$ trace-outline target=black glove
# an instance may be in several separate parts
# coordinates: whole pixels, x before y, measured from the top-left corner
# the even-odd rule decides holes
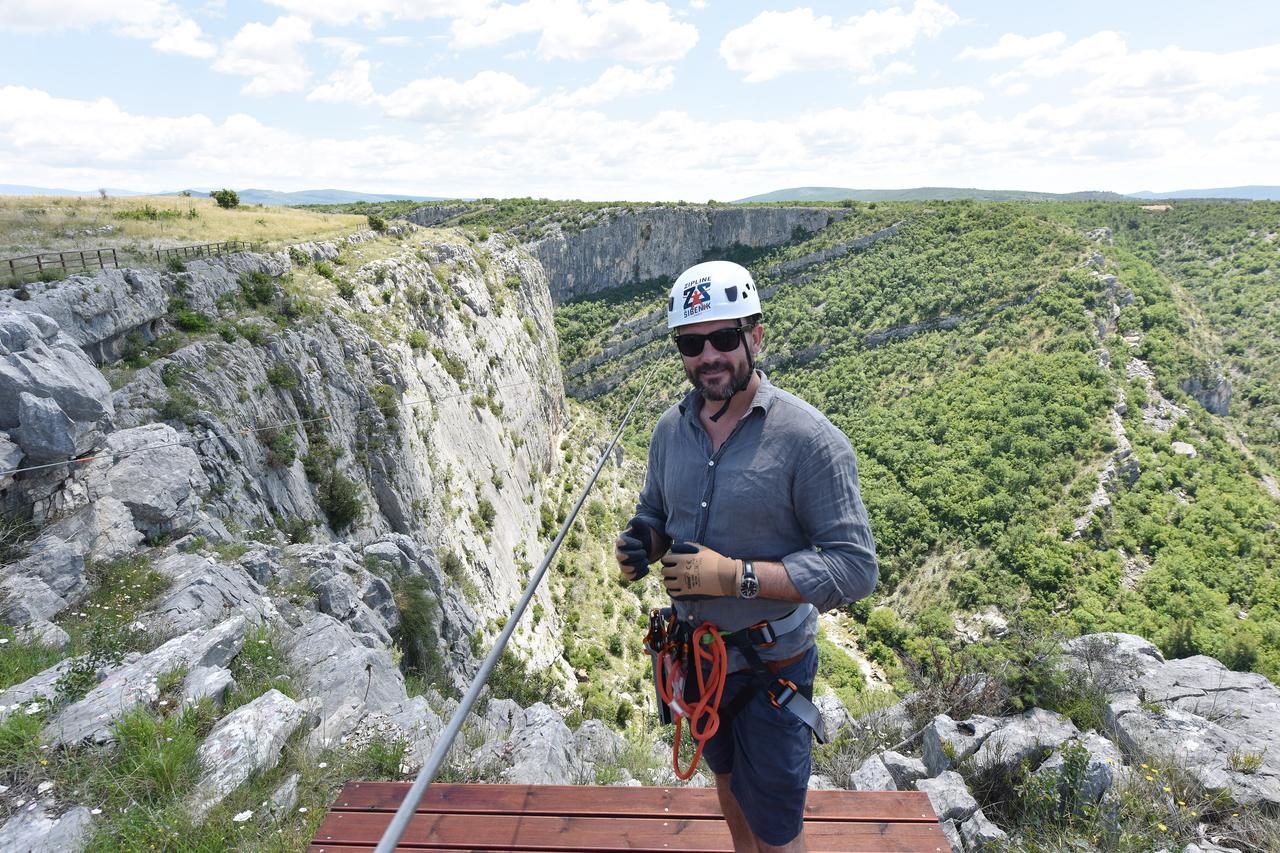
[[[669,538],[660,533],[639,517],[634,517],[615,541],[615,556],[618,561],[622,577],[629,582],[639,580],[648,574],[650,562],[666,550]],[[655,551],[660,552],[653,557]]]

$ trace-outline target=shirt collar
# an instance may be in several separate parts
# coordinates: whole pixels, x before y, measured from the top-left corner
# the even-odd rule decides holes
[[[761,380],[748,412],[760,409],[767,413],[772,406],[778,394],[778,389],[769,380],[764,371],[757,368],[756,372]],[[702,398],[699,390],[695,388],[689,391],[678,405],[681,415],[688,420],[696,419],[700,408],[697,402]]]

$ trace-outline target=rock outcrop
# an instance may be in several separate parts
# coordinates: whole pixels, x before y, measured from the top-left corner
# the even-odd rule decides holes
[[[712,252],[737,247],[756,248],[781,245],[801,234],[808,236],[849,215],[841,208],[684,206],[672,207],[661,206],[637,209],[610,209],[598,214],[595,222],[579,230],[566,231],[559,228],[528,245],[547,273],[552,296],[558,303],[613,287],[675,276]]]

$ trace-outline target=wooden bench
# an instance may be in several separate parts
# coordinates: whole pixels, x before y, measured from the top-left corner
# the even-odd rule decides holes
[[[431,784],[396,850],[410,851],[733,851],[714,788],[687,788],[446,784]],[[806,807],[806,833],[810,851],[893,851],[897,853],[949,853],[950,848],[926,794],[919,792],[810,791]],[[352,781],[343,788],[317,832],[307,853],[371,853],[411,784]]]

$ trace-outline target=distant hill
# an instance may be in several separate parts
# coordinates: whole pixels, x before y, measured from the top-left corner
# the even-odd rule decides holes
[[[1130,197],[1140,199],[1182,199],[1203,198],[1265,200],[1280,200],[1280,186],[1249,185],[1233,187],[1183,190],[1178,190],[1159,193],[1148,191],[1137,192],[1129,194]]]
[[[242,204],[260,204],[270,206],[292,206],[314,204],[344,204],[362,201],[369,202],[379,202],[405,200],[420,202],[449,200],[444,196],[396,195],[357,192],[332,189],[321,189],[286,192],[258,189],[237,190]],[[209,197],[209,191],[188,190],[194,197]],[[178,193],[164,193],[164,195],[175,195]]]
[[[445,197],[414,195],[395,195],[357,192],[331,189],[321,189],[286,192],[258,189],[237,190],[242,204],[260,204],[270,206],[291,206],[311,204],[343,204],[361,201],[378,202],[405,200],[418,202],[449,200]],[[24,196],[28,195],[94,197],[99,194],[98,190],[76,190],[18,185],[0,184],[0,195]],[[107,195],[114,197],[149,195],[164,196],[178,196],[182,191],[176,191],[149,193],[115,188],[106,188]],[[209,197],[210,191],[190,189],[185,191],[196,197]]]
[[[848,199],[859,201],[938,201],[966,199],[984,201],[1119,200],[1126,197],[1115,192],[1097,191],[1075,192],[1066,194],[1028,191],[1006,190],[988,190],[973,188],[927,187],[892,190],[856,189],[833,187],[795,187],[739,199],[735,203],[797,201],[836,201]]]
[[[99,190],[75,190],[56,188],[49,188],[21,185],[0,184],[0,195],[27,196],[35,195],[44,196],[95,197],[99,195]],[[114,188],[105,188],[108,196],[134,196],[147,194],[129,190]]]

